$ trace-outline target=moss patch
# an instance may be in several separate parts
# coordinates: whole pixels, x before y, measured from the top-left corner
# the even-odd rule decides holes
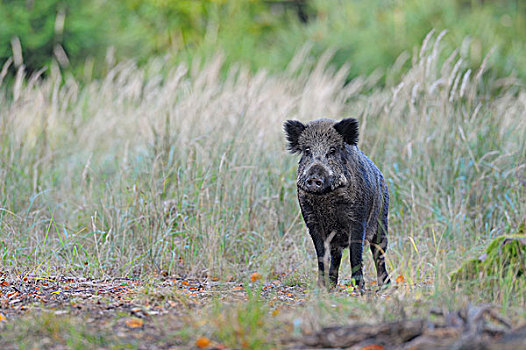
[[[459,269],[451,274],[451,280],[454,285],[464,284],[466,283],[473,284],[480,288],[496,291],[506,289],[514,293],[526,290],[526,236],[521,229],[520,234],[503,236],[498,237],[491,242],[483,254],[477,258],[471,259],[464,262]]]

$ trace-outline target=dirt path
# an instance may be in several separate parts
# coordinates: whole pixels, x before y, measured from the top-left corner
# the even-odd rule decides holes
[[[127,278],[105,279],[93,279],[81,277],[61,276],[35,276],[29,275],[9,276],[5,273],[0,273],[0,327],[5,331],[9,324],[29,323],[28,328],[50,328],[38,322],[49,323],[61,322],[76,328],[81,328],[84,335],[100,335],[104,338],[102,346],[114,344],[124,344],[128,348],[148,349],[155,348],[191,348],[199,337],[194,331],[200,328],[200,317],[195,315],[209,308],[215,301],[232,305],[248,301],[251,291],[238,282],[231,282],[175,278],[166,278],[147,281]],[[283,285],[279,279],[265,284],[258,284],[260,294],[266,305],[285,306],[300,306],[305,300],[305,289],[301,287]],[[38,335],[33,339],[21,339],[39,347],[58,348],[68,339],[61,339],[69,335],[57,335],[55,339],[39,339]],[[9,341],[14,342],[19,340],[0,336],[0,344],[2,348],[10,348]],[[206,348],[223,348],[221,344],[210,343]]]
[[[236,282],[174,278],[160,278],[149,281],[126,278],[105,279],[59,276],[8,275],[0,272],[0,349],[35,348],[51,349],[94,348],[171,349],[205,348],[209,349],[254,348],[272,348],[301,349],[328,348],[377,350],[388,349],[437,349],[456,348],[499,349],[526,349],[526,324],[514,325],[490,306],[468,306],[464,309],[450,312],[434,311],[426,318],[410,318],[389,322],[364,323],[361,319],[350,325],[342,319],[340,325],[307,331],[295,324],[298,318],[279,318],[280,313],[300,314],[312,292],[301,286],[286,285],[279,280],[262,282],[259,275],[253,275],[252,282],[244,285]],[[387,298],[400,286],[396,285],[381,294],[368,290],[365,296],[349,293],[357,298]],[[348,287],[340,286],[334,293],[349,296]],[[226,313],[222,309],[231,304],[234,312]]]

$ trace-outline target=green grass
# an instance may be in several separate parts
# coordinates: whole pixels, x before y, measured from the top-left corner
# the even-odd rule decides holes
[[[34,348],[49,349],[63,348],[72,349],[101,348],[110,345],[111,334],[99,331],[95,332],[93,328],[88,327],[78,318],[56,315],[50,312],[46,313],[41,313],[20,319],[18,322],[5,325],[0,334],[0,344],[3,344],[3,348],[12,349],[36,349]]]
[[[312,327],[360,315],[373,318],[397,318],[409,309],[418,315],[434,305],[456,307],[468,301],[494,302],[519,315],[526,306],[525,298],[493,298],[493,292],[475,288],[450,287],[449,274],[460,266],[462,260],[480,255],[489,241],[499,235],[515,233],[526,218],[526,130],[524,86],[513,80],[481,79],[487,66],[467,71],[458,55],[444,51],[436,34],[428,37],[399,82],[391,86],[375,85],[374,78],[358,78],[346,84],[347,69],[333,70],[322,59],[312,69],[302,68],[306,57],[299,55],[289,71],[271,75],[261,71],[253,75],[243,68],[231,68],[226,79],[219,78],[222,65],[220,57],[202,67],[171,66],[160,58],[141,68],[126,62],[109,68],[107,77],[82,85],[70,76],[61,76],[56,68],[46,80],[31,79],[22,70],[12,88],[0,96],[0,260],[4,270],[43,276],[56,273],[101,277],[132,276],[145,279],[158,274],[187,277],[214,277],[244,281],[256,270],[267,280],[284,273],[290,284],[313,287],[316,273],[313,247],[300,216],[296,198],[295,173],[297,159],[285,152],[282,122],[287,119],[310,120],[321,117],[357,117],[361,124],[360,148],[376,162],[389,183],[391,196],[388,267],[393,279],[402,274],[409,284],[387,300],[308,293],[308,305],[291,312],[283,321],[294,325],[294,318],[311,319]],[[244,340],[265,348],[270,343],[258,342],[274,331],[263,328],[251,338],[240,340],[236,323],[251,327],[268,319],[268,305],[260,301],[217,310],[216,316],[232,319],[234,329],[219,329],[214,336],[234,347]],[[365,254],[365,276],[368,281],[376,280],[370,253]],[[339,276],[350,278],[348,258]],[[440,53],[452,56],[440,64]]]
[[[270,330],[272,323],[269,307],[262,298],[258,296],[259,291],[255,288],[254,290],[248,289],[248,301],[229,306],[217,300],[213,308],[210,318],[212,320],[213,335],[223,344],[232,349],[270,349],[276,347],[276,339],[269,339]]]

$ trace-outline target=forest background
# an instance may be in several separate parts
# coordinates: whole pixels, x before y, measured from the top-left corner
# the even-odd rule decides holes
[[[0,348],[179,348],[254,349],[343,347],[342,342],[357,349],[423,348],[473,348],[479,340],[487,349],[523,348],[526,337],[526,117],[526,2],[522,0],[364,1],[280,0],[8,0],[0,1]],[[388,268],[393,284],[379,291],[369,248],[364,251],[365,294],[357,292],[350,278],[349,253],[345,252],[338,286],[330,292],[316,288],[316,262],[313,246],[300,214],[296,194],[297,157],[286,153],[282,126],[285,119],[311,120],[322,117],[356,117],[360,122],[360,148],[380,167],[390,190]],[[355,333],[364,336],[351,345],[349,340]]]
[[[171,55],[174,62],[189,61],[209,58],[219,53],[224,54],[226,66],[242,63],[255,70],[263,68],[276,72],[285,68],[297,52],[307,44],[312,46],[311,55],[315,60],[328,50],[335,50],[330,63],[337,67],[351,63],[349,78],[378,71],[384,73],[404,51],[410,55],[432,29],[439,31],[447,29],[449,33],[444,40],[449,48],[461,48],[471,67],[479,66],[487,53],[491,50],[491,73],[498,76],[514,75],[524,79],[526,75],[526,46],[524,38],[526,31],[526,4],[519,0],[448,0],[437,2],[412,0],[406,1],[384,0],[363,1],[269,0],[98,0],[92,1],[70,0],[2,1],[0,5],[0,63],[13,56],[13,46],[20,47],[26,69],[32,73],[55,60],[64,68],[79,74],[101,74],[104,66],[100,64],[112,48],[116,60],[133,59],[142,64],[152,57]]]

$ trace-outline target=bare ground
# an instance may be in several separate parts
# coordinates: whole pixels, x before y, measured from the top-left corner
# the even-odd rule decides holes
[[[285,283],[278,279],[263,283],[256,275],[253,281],[245,284],[237,282],[160,277],[147,281],[129,278],[103,279],[63,276],[8,275],[4,273],[0,275],[0,347],[4,349],[33,348],[63,349],[78,348],[186,349],[191,348],[223,349],[232,348],[274,348],[299,349],[328,348],[377,350],[382,349],[526,349],[526,324],[505,318],[493,307],[468,305],[465,309],[450,311],[433,309],[426,318],[405,316],[399,320],[387,322],[372,322],[358,318],[352,325],[343,319],[341,324],[315,329],[298,326],[297,320],[312,292],[304,286]],[[405,283],[399,280],[393,287],[379,292],[372,286],[362,296],[343,285],[338,287],[333,293],[351,298],[387,298]],[[233,318],[224,314],[224,307],[257,304],[261,307],[255,310],[250,308],[239,309]],[[254,321],[255,326],[266,330],[254,339],[250,333],[261,331],[244,327]],[[241,314],[249,314],[245,319]]]

